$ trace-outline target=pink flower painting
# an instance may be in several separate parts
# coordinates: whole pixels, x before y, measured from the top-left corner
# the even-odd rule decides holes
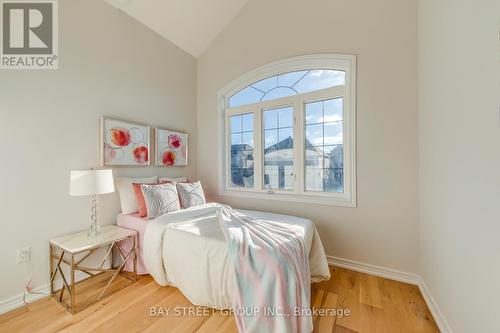
[[[102,162],[103,166],[138,166],[149,165],[150,133],[150,127],[113,119],[101,118]]]
[[[187,134],[185,133],[157,128],[155,130],[156,154],[156,163],[160,166],[187,166]]]

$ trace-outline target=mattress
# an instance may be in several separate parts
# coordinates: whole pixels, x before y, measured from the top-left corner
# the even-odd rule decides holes
[[[141,275],[148,274],[148,273],[145,267],[142,252],[143,247],[144,235],[148,222],[147,218],[141,218],[138,213],[134,214],[119,214],[117,218],[117,225],[121,227],[137,231],[137,274]],[[132,239],[128,239],[121,242],[119,246],[122,251],[125,255],[129,252],[133,245]],[[129,260],[125,265],[123,269],[124,271],[131,272],[133,271],[133,261]]]

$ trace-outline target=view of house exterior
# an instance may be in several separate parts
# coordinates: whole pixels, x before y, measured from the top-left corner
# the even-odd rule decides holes
[[[335,146],[329,152],[325,151],[306,140],[305,146],[306,150],[305,154],[306,172],[306,190],[313,191],[343,192],[343,145],[340,144]],[[293,152],[293,138],[289,137],[276,144],[269,147],[264,150],[264,187],[270,189],[293,190],[294,179]],[[254,181],[254,151],[253,147],[247,144],[233,144],[231,147],[231,177],[232,185],[236,187],[253,187]]]

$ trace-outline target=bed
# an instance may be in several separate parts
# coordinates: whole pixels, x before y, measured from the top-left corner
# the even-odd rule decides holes
[[[178,287],[193,304],[208,306],[219,309],[229,308],[232,304],[231,292],[234,288],[226,241],[223,233],[216,220],[216,204],[206,204],[166,214],[156,219],[147,221],[134,215],[118,215],[118,225],[138,231],[138,243],[139,247],[138,256],[138,274],[151,274],[159,285],[170,285]],[[242,213],[256,218],[279,221],[302,226],[307,229],[306,238],[312,282],[329,279],[329,272],[323,248],[314,226],[310,220],[297,217],[255,211],[237,210]],[[125,247],[131,245],[124,243]]]
[[[175,286],[195,305],[212,307],[216,309],[259,308],[271,306],[285,309],[287,314],[298,308],[310,308],[310,283],[330,279],[330,273],[324,250],[316,228],[310,220],[298,217],[246,210],[235,210],[228,206],[215,203],[209,203],[168,213],[149,221],[134,214],[119,214],[117,225],[138,231],[138,273],[151,275],[157,283],[163,286]],[[266,316],[261,313],[256,316],[236,315],[236,321],[240,332],[307,332],[313,330],[311,317],[298,316],[291,320],[286,317]],[[121,246],[125,253],[132,244],[124,241]],[[126,266],[125,270],[131,270],[131,266]]]
[[[117,225],[138,231],[138,274],[150,274],[159,285],[177,287],[191,303],[216,309],[261,308],[270,306],[284,309],[287,314],[298,308],[310,308],[310,283],[330,279],[330,273],[324,250],[316,228],[310,220],[298,217],[246,210],[235,210],[228,206],[215,203],[209,203],[168,213],[150,221],[135,214],[119,214]],[[310,316],[296,316],[291,319],[284,316],[268,316],[260,312],[254,316],[235,315],[239,332],[307,332],[312,330],[312,320]],[[133,245],[129,242],[124,242],[120,245],[124,253]],[[129,272],[132,267],[124,266]]]
[[[310,283],[330,279],[330,272],[322,244],[314,224],[308,219],[265,212],[235,209],[227,205],[216,203],[206,203],[201,182],[186,182],[187,178],[177,179],[166,179],[158,183],[157,177],[137,178],[117,178],[122,212],[117,219],[117,225],[137,231],[137,274],[150,274],[159,285],[177,287],[192,304],[233,311],[239,332],[311,332],[313,327],[310,312]],[[120,245],[122,253],[128,253],[133,245],[133,241],[123,241]],[[132,263],[127,263],[123,269],[127,271],[133,271]],[[281,313],[269,316],[266,309]],[[259,310],[250,315],[246,310]]]

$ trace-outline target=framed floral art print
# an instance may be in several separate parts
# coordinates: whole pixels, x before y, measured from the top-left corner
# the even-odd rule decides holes
[[[155,144],[156,166],[187,166],[188,160],[188,134],[186,133],[158,128],[155,128]]]
[[[101,118],[101,164],[104,166],[150,166],[150,127],[125,121],[107,118]]]

